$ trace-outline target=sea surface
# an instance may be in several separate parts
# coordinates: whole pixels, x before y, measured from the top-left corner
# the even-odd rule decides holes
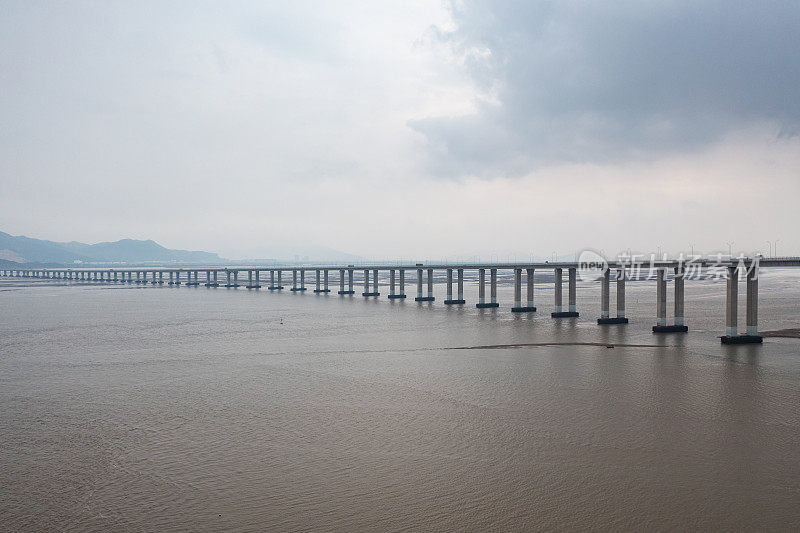
[[[456,531],[605,530],[800,530],[800,339],[767,338],[762,346],[721,346],[718,337],[724,333],[725,283],[708,280],[686,283],[686,335],[654,335],[656,288],[652,280],[627,283],[628,326],[598,326],[600,285],[582,282],[578,290],[579,319],[551,320],[553,285],[537,283],[535,314],[512,315],[513,287],[500,286],[500,309],[476,310],[477,288],[468,282],[465,306],[444,307],[444,287],[437,283],[435,303],[414,303],[414,285],[408,284],[409,301],[388,301],[386,285],[380,298],[346,297],[318,294],[223,288],[120,285],[4,279],[0,283],[0,531]],[[760,329],[800,327],[800,270],[761,270]],[[474,345],[603,342],[603,346],[565,345],[463,350]],[[743,286],[740,325],[744,323]]]

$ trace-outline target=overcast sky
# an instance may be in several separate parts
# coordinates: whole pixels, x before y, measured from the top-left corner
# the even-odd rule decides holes
[[[580,248],[674,252],[727,250],[728,240],[740,251],[768,250],[767,240],[780,239],[779,254],[800,253],[800,2],[664,2],[404,1],[396,2],[43,2],[11,0],[0,3],[0,230],[39,238],[93,242],[125,238],[153,239],[169,247],[213,251],[230,258],[262,258],[277,246],[326,247],[374,258],[524,257],[573,253]]]

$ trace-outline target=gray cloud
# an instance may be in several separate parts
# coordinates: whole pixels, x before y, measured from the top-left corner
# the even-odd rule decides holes
[[[463,0],[451,6],[456,29],[438,35],[463,61],[464,68],[475,84],[492,97],[477,104],[477,113],[465,116],[427,117],[409,121],[410,126],[427,137],[430,166],[435,173],[450,176],[475,175],[479,176],[518,175],[543,165],[571,162],[614,163],[702,149],[731,132],[756,125],[770,124],[776,137],[796,135],[800,121],[800,49],[797,45],[800,5],[796,2],[551,2]]]

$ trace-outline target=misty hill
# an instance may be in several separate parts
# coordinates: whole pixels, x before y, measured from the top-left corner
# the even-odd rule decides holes
[[[63,243],[20,236],[14,236],[0,231],[0,258],[18,263],[73,263],[77,262],[92,263],[113,263],[117,262],[132,263],[158,262],[211,263],[223,261],[217,254],[200,251],[172,250],[166,248],[151,240],[141,240],[125,239],[113,242],[104,242],[91,245],[74,241]]]

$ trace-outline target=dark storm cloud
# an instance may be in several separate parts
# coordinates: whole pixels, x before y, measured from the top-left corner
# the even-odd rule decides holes
[[[431,166],[437,174],[453,176],[468,174],[487,176],[520,174],[542,165],[566,162],[616,163],[702,148],[733,131],[756,125],[771,124],[776,136],[796,135],[800,121],[800,2],[546,2],[514,1],[487,2],[466,0],[452,5],[456,29],[438,37],[456,52],[475,85],[493,96],[478,104],[477,114],[454,117],[430,117],[410,121],[411,127],[427,136]]]

